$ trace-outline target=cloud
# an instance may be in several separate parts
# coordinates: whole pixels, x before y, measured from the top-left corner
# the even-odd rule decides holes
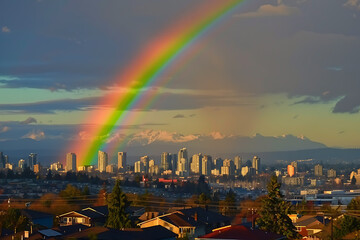
[[[31,113],[46,113],[53,114],[57,111],[82,111],[92,107],[96,106],[99,101],[100,97],[89,97],[91,98],[73,99],[64,99],[56,100],[44,101],[29,103],[5,104],[0,104],[0,110],[3,112],[0,114],[7,114],[10,112],[13,114],[20,113],[18,114]],[[24,121],[24,122],[28,120],[34,123],[34,119],[31,118]]]
[[[11,129],[7,126],[5,126],[1,127],[0,125],[0,133],[4,133],[9,131]]]
[[[20,122],[20,124],[26,124],[37,123],[37,120],[36,119],[32,117],[29,117],[25,120]]]
[[[146,145],[156,142],[163,142],[182,143],[192,141],[197,139],[200,137],[197,135],[192,134],[188,135],[185,135],[174,132],[160,131],[150,130],[147,130],[134,134],[129,142],[129,145],[135,144],[139,144]]]
[[[350,114],[358,113],[360,110],[360,96],[357,94],[349,94],[351,95],[347,95],[339,100],[334,107],[332,112],[335,113],[352,113]]]
[[[249,12],[241,14],[235,15],[237,17],[247,18],[262,17],[281,16],[287,16],[299,14],[300,12],[298,8],[294,7],[285,6],[284,4],[280,4],[276,6],[274,5],[267,4],[260,6],[255,12]]]
[[[1,30],[2,30],[3,33],[8,33],[12,31],[6,26],[3,26]]]
[[[172,117],[174,118],[186,118],[186,116],[182,114],[178,114],[174,116]]]
[[[360,10],[360,0],[348,0],[348,1],[344,3],[344,5],[345,7],[354,8],[358,10]]]
[[[39,141],[40,140],[44,139],[45,137],[45,132],[38,130],[30,132],[22,137],[23,138],[28,138]]]

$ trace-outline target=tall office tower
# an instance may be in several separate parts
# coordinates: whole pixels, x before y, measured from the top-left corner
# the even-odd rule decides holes
[[[160,167],[162,171],[165,171],[170,169],[171,165],[171,155],[169,153],[165,152],[164,151],[161,155],[161,163]]]
[[[323,176],[323,166],[319,164],[317,164],[316,166],[315,164],[314,171],[314,175],[317,176]]]
[[[141,166],[141,172],[148,173],[149,171],[149,162],[150,160],[148,156],[144,156],[140,158]]]
[[[24,159],[20,159],[18,163],[19,168],[23,170],[24,169],[26,168],[26,163]]]
[[[105,152],[99,150],[98,153],[98,170],[101,172],[105,172],[106,170],[106,168],[108,164],[108,154]]]
[[[293,177],[295,173],[295,167],[292,165],[288,165],[287,168],[287,172],[290,177]]]
[[[254,168],[256,172],[256,174],[258,174],[260,170],[260,158],[258,156],[254,156],[252,162],[252,168]]]
[[[336,170],[333,169],[329,169],[327,172],[327,177],[330,178],[336,178]]]
[[[294,168],[294,173],[296,174],[298,171],[298,162],[294,161],[292,163],[291,161],[291,166],[295,167]]]
[[[37,163],[37,154],[35,153],[30,153],[28,157],[28,167],[32,170],[34,169],[34,165],[38,164]]]
[[[178,155],[178,171],[180,171],[179,166],[184,163],[180,163],[179,165],[179,163],[181,159],[185,159],[185,170],[183,171],[188,171],[189,167],[188,160],[188,156],[187,149],[185,148],[183,148],[179,150]]]
[[[5,168],[5,158],[2,152],[0,152],[0,168]]]
[[[4,155],[4,160],[5,164],[9,163],[9,156],[8,155]]]
[[[126,169],[127,160],[127,156],[126,152],[118,152],[118,169]]]
[[[223,162],[223,166],[221,168],[221,174],[224,175],[234,175],[235,171],[235,166],[234,162],[230,159],[225,159]]]
[[[196,154],[192,156],[192,160],[190,168],[192,173],[198,174],[202,172],[202,154],[200,153],[198,154]]]
[[[134,172],[137,173],[141,173],[141,162],[140,161],[136,161],[134,164]]]
[[[212,157],[208,155],[204,155],[202,159],[202,170],[201,172],[202,174],[207,176],[211,174],[212,158]]]
[[[171,167],[170,169],[172,170],[172,173],[175,173],[177,169],[178,161],[177,154],[170,154],[171,158],[171,164],[170,168]]]
[[[74,153],[67,153],[66,158],[66,171],[71,171],[75,172],[77,171],[76,154]]]
[[[221,171],[221,167],[223,166],[223,160],[220,158],[216,158],[215,160],[214,158],[213,164],[213,168],[218,170]]]
[[[241,170],[242,162],[242,160],[240,156],[235,156],[234,161],[235,166],[236,170]]]

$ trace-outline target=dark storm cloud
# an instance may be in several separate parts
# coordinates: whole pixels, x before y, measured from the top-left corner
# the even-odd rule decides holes
[[[9,112],[13,113],[55,113],[55,111],[76,111],[74,110],[80,111],[85,110],[90,107],[95,105],[99,100],[99,98],[95,97],[94,98],[72,99],[67,99],[47,101],[43,101],[31,103],[7,104],[0,104],[0,110],[2,114],[8,114]]]
[[[291,97],[295,96],[308,98],[297,104],[321,103],[330,99],[339,99],[333,108],[333,113],[357,113],[360,105],[360,100],[356,97],[359,87],[360,65],[360,19],[358,10],[346,4],[346,0],[295,1],[291,0],[256,0],[248,1],[236,10],[234,17],[226,20],[226,24],[219,24],[218,29],[200,39],[205,48],[194,57],[193,64],[188,64],[169,84],[169,88],[205,89],[220,90],[228,89],[262,95],[284,93]],[[145,1],[141,4],[134,4],[133,0],[99,2],[94,0],[65,1],[59,2],[46,1],[39,3],[32,1],[23,1],[19,4],[9,0],[1,2],[0,15],[2,19],[6,19],[6,24],[11,30],[11,34],[3,35],[0,41],[0,74],[17,77],[15,80],[2,80],[0,86],[12,88],[40,88],[54,90],[62,89],[69,90],[84,88],[104,88],[113,85],[113,77],[124,69],[145,44],[155,37],[186,12],[193,8],[193,1],[187,0],[181,1],[171,0]],[[159,109],[194,109],[209,105],[237,105],[232,99],[188,96],[187,100],[174,95],[172,101],[154,104]],[[74,107],[69,106],[61,107],[48,105],[48,109],[82,109],[86,103],[76,103]],[[21,19],[14,15],[21,7]],[[324,96],[323,92],[329,92],[330,96]],[[7,108],[1,104],[0,109]],[[247,13],[263,13],[257,15]]]

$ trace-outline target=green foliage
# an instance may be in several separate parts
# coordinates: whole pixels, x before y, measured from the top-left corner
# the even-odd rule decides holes
[[[225,198],[225,200],[220,202],[220,210],[222,214],[227,215],[233,215],[236,211],[237,207],[236,206],[236,195],[232,189],[230,189]]]
[[[360,230],[360,219],[356,217],[350,215],[354,214],[354,210],[360,210],[360,197],[356,198],[352,199],[350,203],[348,204],[347,209],[349,215],[345,215],[345,216],[336,221],[336,225],[334,229],[334,235],[336,238],[340,238],[346,235],[355,231]]]
[[[68,184],[66,188],[59,193],[59,196],[65,198],[72,200],[73,200],[82,196],[82,194],[81,190],[74,186],[70,184]]]
[[[112,192],[109,196],[108,204],[109,214],[108,219],[106,223],[106,226],[111,228],[118,229],[126,228],[131,227],[131,219],[130,221],[129,216],[126,212],[126,209],[130,204],[126,196],[122,191],[120,186],[120,182],[121,181],[117,180]]]
[[[4,228],[18,232],[21,231],[25,230],[26,226],[28,225],[29,221],[25,216],[21,215],[21,214],[20,210],[12,208],[10,208],[3,217],[2,220],[2,224],[3,228]]]
[[[277,176],[272,176],[272,177],[267,187],[268,192],[267,196],[263,198],[261,207],[259,213],[259,217],[256,221],[260,229],[283,235],[291,239],[297,239],[299,236],[291,220],[288,216],[291,207],[290,203],[284,201],[282,195],[280,191],[281,184],[277,180]]]

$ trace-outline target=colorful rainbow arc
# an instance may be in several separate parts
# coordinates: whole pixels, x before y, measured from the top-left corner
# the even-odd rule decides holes
[[[91,130],[90,134],[93,138],[88,145],[81,142],[71,147],[78,154],[81,165],[88,165],[96,163],[97,152],[106,144],[106,140],[117,127],[120,124],[125,120],[127,111],[130,110],[141,101],[144,91],[155,82],[158,78],[169,65],[191,45],[209,29],[222,19],[244,0],[219,0],[210,4],[207,2],[198,9],[174,25],[173,25],[158,38],[149,44],[140,53],[130,64],[126,70],[117,78],[118,85],[128,89],[124,94],[110,94],[104,97],[98,106],[109,107],[100,113],[94,110],[89,119],[97,119],[105,123],[98,128]],[[84,129],[84,131],[89,131],[89,129]]]

